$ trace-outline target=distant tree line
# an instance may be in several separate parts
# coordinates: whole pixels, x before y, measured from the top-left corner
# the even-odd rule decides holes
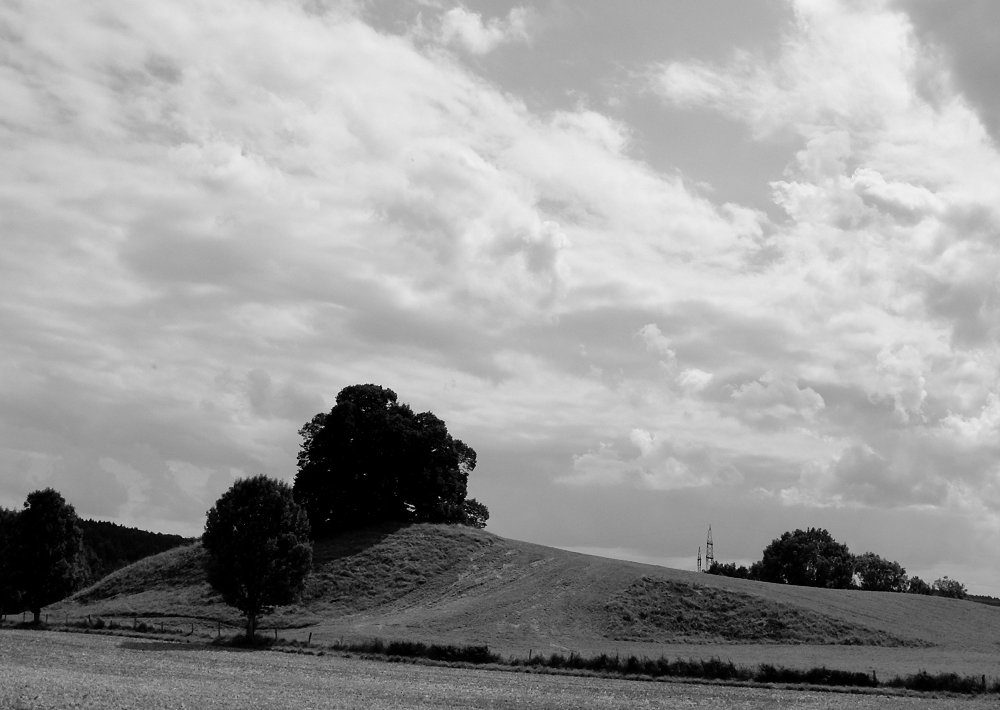
[[[114,571],[146,557],[163,552],[178,546],[194,542],[196,538],[187,538],[179,535],[151,532],[106,521],[83,519],[79,521],[83,537],[84,557],[84,584],[95,582]]]
[[[784,533],[763,549],[762,558],[748,567],[731,563],[716,562],[707,570],[710,574],[761,581],[803,586],[934,595],[962,599],[967,597],[965,584],[945,576],[929,584],[917,576],[908,576],[905,569],[897,561],[890,561],[872,552],[857,555],[851,554],[847,546],[836,541],[827,530],[818,527]]]

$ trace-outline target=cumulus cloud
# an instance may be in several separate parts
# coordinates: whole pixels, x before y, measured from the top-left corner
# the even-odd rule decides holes
[[[573,472],[556,480],[560,483],[577,486],[599,486],[627,485],[649,490],[662,491],[702,487],[712,485],[734,486],[743,482],[743,475],[723,454],[693,442],[684,443],[641,429],[633,429],[628,436],[630,448],[639,452],[636,456],[623,453],[614,445],[602,443],[598,449],[573,457]]]
[[[657,325],[652,323],[644,325],[637,334],[645,344],[648,351],[657,355],[661,366],[672,370],[676,365],[676,353],[672,347],[669,339],[662,333]]]
[[[498,519],[529,520],[512,488],[599,507],[668,491],[690,510],[712,503],[706,491],[723,485],[767,520],[789,520],[802,505],[826,510],[928,508],[997,521],[994,393],[998,384],[1000,157],[975,108],[898,4],[794,1],[792,21],[773,45],[681,60],[660,42],[645,74],[660,104],[630,94],[633,83],[615,85],[615,101],[563,100],[575,90],[546,75],[525,77],[519,63],[562,58],[558,36],[540,52],[532,10],[493,16],[431,2],[410,13],[394,3],[264,4],[248,1],[63,5],[41,1],[0,7],[0,22],[12,37],[0,77],[0,220],[6,247],[0,255],[0,354],[13,377],[0,404],[0,462],[17,473],[0,481],[0,501],[21,501],[27,486],[56,481],[101,515],[154,516],[167,529],[196,532],[203,512],[233,477],[252,473],[293,474],[297,428],[347,384],[377,381],[447,420],[453,432],[485,452],[478,470]],[[684,141],[710,140],[717,121],[699,121],[703,110],[722,115],[729,134],[754,137],[760,150],[787,156],[785,169],[753,176],[774,199],[773,211],[723,201],[672,166],[670,145],[655,145],[648,124],[699,125]],[[413,30],[415,11],[430,30]]]
[[[713,374],[697,368],[688,368],[683,370],[678,374],[677,379],[678,383],[684,391],[691,393],[702,391],[713,381]]]
[[[531,14],[525,7],[513,7],[505,18],[493,18],[485,21],[481,15],[459,6],[450,9],[442,15],[440,23],[440,41],[445,44],[456,44],[474,55],[482,55],[493,51],[501,45],[513,42],[524,42],[529,39],[528,26]]]
[[[952,434],[961,443],[972,446],[984,446],[994,450],[1000,448],[1000,397],[994,392],[989,392],[977,416],[966,416],[950,413],[942,419],[941,424],[942,429]]]
[[[896,415],[904,422],[908,422],[911,417],[920,417],[927,396],[924,357],[911,344],[893,347],[884,347],[877,355],[876,370],[878,381],[875,392],[876,396],[888,397],[893,402]]]
[[[738,416],[753,423],[773,426],[791,421],[812,420],[825,406],[822,396],[809,387],[799,387],[796,379],[786,374],[769,371],[756,380],[734,387],[731,393],[731,399],[736,404]]]
[[[106,9],[110,23],[82,7],[56,13],[46,2],[0,9],[0,21],[17,31],[16,56],[5,71],[0,141],[11,147],[1,171],[0,205],[7,248],[0,257],[4,348],[23,373],[20,398],[7,397],[0,412],[31,436],[7,435],[0,442],[15,460],[73,456],[109,486],[100,510],[134,511],[155,498],[172,502],[156,515],[184,526],[202,514],[209,491],[237,475],[266,472],[288,476],[294,463],[295,429],[346,383],[405,379],[419,397],[457,378],[475,390],[514,380],[521,397],[560,368],[526,353],[543,346],[530,333],[562,315],[619,302],[620,289],[657,293],[662,287],[633,268],[637,257],[651,275],[665,252],[724,254],[736,245],[747,219],[691,193],[678,178],[662,176],[629,155],[629,127],[585,107],[538,116],[508,94],[410,38],[377,32],[348,6],[310,13],[290,4],[266,5],[228,0],[210,7],[183,2],[168,9],[146,2]],[[526,37],[530,13],[519,9],[495,21],[458,8],[444,17],[449,40],[477,53]],[[144,447],[141,457],[119,440],[125,431]],[[532,428],[512,404],[502,418]],[[25,419],[24,402],[50,414]],[[22,482],[5,486],[3,495],[21,497]],[[128,501],[113,481],[128,481]],[[577,380],[568,389],[590,391]],[[573,416],[590,405],[575,402]]]

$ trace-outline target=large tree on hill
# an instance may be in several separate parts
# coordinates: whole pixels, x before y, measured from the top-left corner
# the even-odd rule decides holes
[[[895,561],[891,562],[872,552],[867,552],[854,558],[854,565],[860,588],[867,591],[877,591],[906,592],[908,585],[908,579],[905,568]]]
[[[247,619],[246,640],[252,643],[259,617],[273,610],[273,606],[292,603],[302,591],[312,560],[309,523],[306,514],[293,498],[292,490],[286,483],[260,475],[236,481],[218,500],[208,512],[202,543],[208,554],[206,570],[209,582],[222,596],[225,602],[239,609]]]
[[[444,422],[430,412],[416,413],[391,390],[372,384],[347,386],[338,394],[335,406],[327,413],[319,413],[299,430],[303,440],[298,457],[298,472],[294,485],[295,497],[307,509],[315,535],[381,521],[411,521],[457,523],[484,527],[489,514],[485,506],[467,496],[467,480],[477,461],[474,449],[450,435]]]
[[[781,537],[772,541],[763,551],[762,559],[753,565],[752,572],[761,581],[776,582],[804,586],[834,588],[850,588],[854,574],[853,559],[846,545],[839,543],[825,529],[809,528],[804,531],[799,529],[783,533]]]
[[[75,591],[84,576],[84,551],[79,520],[73,507],[55,489],[48,488],[28,494],[22,510],[15,517],[7,555],[11,585],[19,595],[21,605],[33,613],[33,623],[39,623],[42,608],[61,599]]]

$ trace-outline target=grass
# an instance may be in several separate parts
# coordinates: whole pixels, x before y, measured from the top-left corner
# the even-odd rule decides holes
[[[643,576],[612,597],[606,605],[610,615],[609,630],[615,638],[634,640],[657,640],[669,635],[679,640],[718,637],[728,641],[746,642],[805,643],[892,646],[923,644],[916,641],[907,642],[888,633],[863,627],[826,615],[791,605],[727,590],[653,576]]]
[[[197,707],[202,710],[254,707],[283,708],[322,707],[337,710],[361,707],[420,710],[461,707],[517,708],[530,707],[545,710],[674,707],[696,708],[740,707],[752,710],[791,706],[808,710],[851,708],[861,710],[932,707],[936,710],[995,708],[996,697],[943,697],[930,700],[883,694],[838,694],[780,688],[640,682],[585,675],[569,676],[399,663],[380,663],[334,655],[316,656],[240,651],[193,645],[95,635],[59,634],[6,630],[0,633],[0,706],[14,708],[48,708],[75,707],[111,709]]]
[[[885,682],[879,681],[877,674],[820,667],[805,669],[790,668],[769,663],[762,663],[754,667],[740,666],[718,657],[707,659],[671,660],[664,656],[654,659],[632,655],[626,657],[604,653],[588,657],[575,654],[554,654],[505,659],[485,646],[455,646],[394,641],[386,642],[377,639],[366,642],[333,644],[330,650],[396,659],[425,659],[444,664],[486,665],[508,669],[531,669],[596,673],[603,676],[651,680],[666,679],[726,681],[744,683],[797,685],[843,688],[884,688],[905,689],[920,692],[970,694],[1000,693],[1000,681],[982,676],[922,672],[893,678]]]
[[[802,588],[738,580],[578,554],[501,538],[481,530],[432,525],[369,528],[316,544],[314,570],[301,601],[264,618],[263,634],[326,645],[372,640],[463,646],[485,646],[507,658],[549,653],[595,657],[603,653],[655,658],[665,654],[707,661],[718,656],[751,668],[763,663],[802,670],[825,666],[889,677],[920,673],[994,674],[1000,608],[935,597]],[[99,617],[124,627],[146,618],[148,624],[171,626],[201,639],[243,627],[241,617],[208,588],[202,569],[204,551],[196,544],[151,557],[115,573],[49,610],[56,618]]]

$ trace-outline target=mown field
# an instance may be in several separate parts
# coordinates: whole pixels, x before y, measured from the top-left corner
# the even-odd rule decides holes
[[[702,708],[903,709],[972,709],[995,707],[996,698],[935,698],[703,684],[646,682],[590,677],[577,677],[377,662],[331,655],[314,656],[265,651],[239,651],[185,643],[109,636],[6,629],[0,633],[0,709],[90,708],[152,710],[190,708],[217,710],[225,708],[347,708],[427,710],[442,708],[533,708],[559,710],[582,709]]]

